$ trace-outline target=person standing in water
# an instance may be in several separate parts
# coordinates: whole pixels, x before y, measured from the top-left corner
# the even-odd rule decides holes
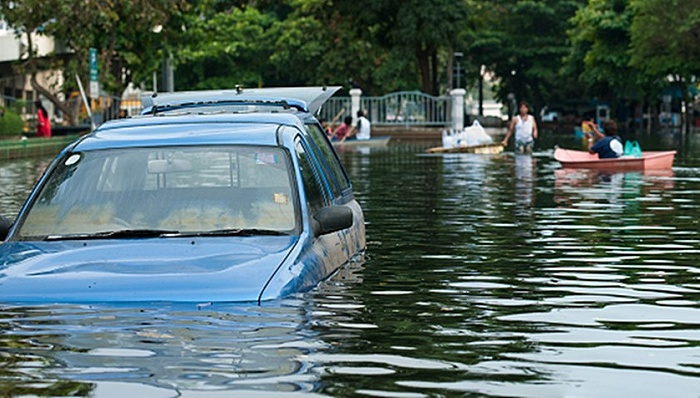
[[[510,138],[515,130],[515,152],[521,154],[525,153],[530,154],[535,140],[538,136],[538,131],[536,122],[534,116],[529,114],[529,105],[525,102],[521,102],[519,105],[519,114],[511,121],[506,135],[502,142],[502,146],[507,146]]]

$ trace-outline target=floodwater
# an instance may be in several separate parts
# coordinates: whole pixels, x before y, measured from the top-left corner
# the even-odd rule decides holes
[[[553,145],[576,146],[569,134],[543,137],[533,156],[497,155],[425,155],[420,144],[397,144],[381,150],[342,152],[367,220],[368,251],[365,263],[353,264],[311,292],[258,307],[223,304],[200,306],[193,304],[55,305],[28,307],[0,304],[0,396],[188,397],[287,397],[291,396],[368,397],[442,397],[465,396],[520,397],[697,397],[700,392],[700,245],[698,214],[700,207],[700,136],[667,132],[638,137],[644,149],[679,149],[672,171],[652,173],[606,173],[563,170],[552,158]],[[13,217],[47,160],[14,161],[0,166],[0,211]]]

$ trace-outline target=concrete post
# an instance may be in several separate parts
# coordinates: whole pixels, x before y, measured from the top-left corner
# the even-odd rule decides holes
[[[353,126],[356,126],[357,122],[357,113],[360,109],[360,106],[362,90],[358,88],[354,88],[349,91],[351,98],[351,115],[353,120],[352,123]]]
[[[450,91],[450,95],[452,98],[452,122],[451,127],[458,131],[462,131],[464,128],[464,105],[466,90],[461,88],[457,88]]]

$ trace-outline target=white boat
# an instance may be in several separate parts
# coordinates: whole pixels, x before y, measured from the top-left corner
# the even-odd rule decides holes
[[[468,146],[446,147],[436,147],[430,148],[425,151],[428,153],[463,153],[486,154],[499,154],[503,152],[504,146],[500,143],[496,143],[492,144],[487,144]]]

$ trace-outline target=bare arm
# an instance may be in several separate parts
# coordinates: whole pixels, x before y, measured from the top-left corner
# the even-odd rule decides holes
[[[593,133],[594,137],[589,137],[595,139],[593,140],[597,140],[604,137],[604,135],[599,129],[597,124],[589,121],[590,122],[586,122],[586,123],[591,129]]]
[[[345,108],[341,108],[341,109],[329,123],[328,125],[331,131],[333,131],[335,123],[337,122],[341,115],[343,115],[345,111]],[[332,136],[336,135],[335,134],[334,131],[331,135]]]
[[[530,116],[533,118],[533,129],[532,134],[534,139],[537,139],[538,137],[538,128],[535,117],[534,116]]]
[[[509,126],[507,133],[501,144],[506,147],[511,136],[517,120],[514,118]]]
[[[331,127],[334,123],[338,122],[337,121],[340,117],[345,111],[345,108],[341,108],[341,109],[330,122]]]
[[[357,127],[353,126],[354,127],[351,127],[347,134],[341,139],[341,142],[345,141],[347,139],[352,136],[356,134],[358,130]]]
[[[588,152],[591,154],[596,153],[592,151],[591,148],[596,140],[599,139],[604,136],[599,130],[597,124],[591,122],[587,122],[587,124],[591,130],[592,132],[593,133],[586,134],[588,138],[587,139],[587,144]]]

